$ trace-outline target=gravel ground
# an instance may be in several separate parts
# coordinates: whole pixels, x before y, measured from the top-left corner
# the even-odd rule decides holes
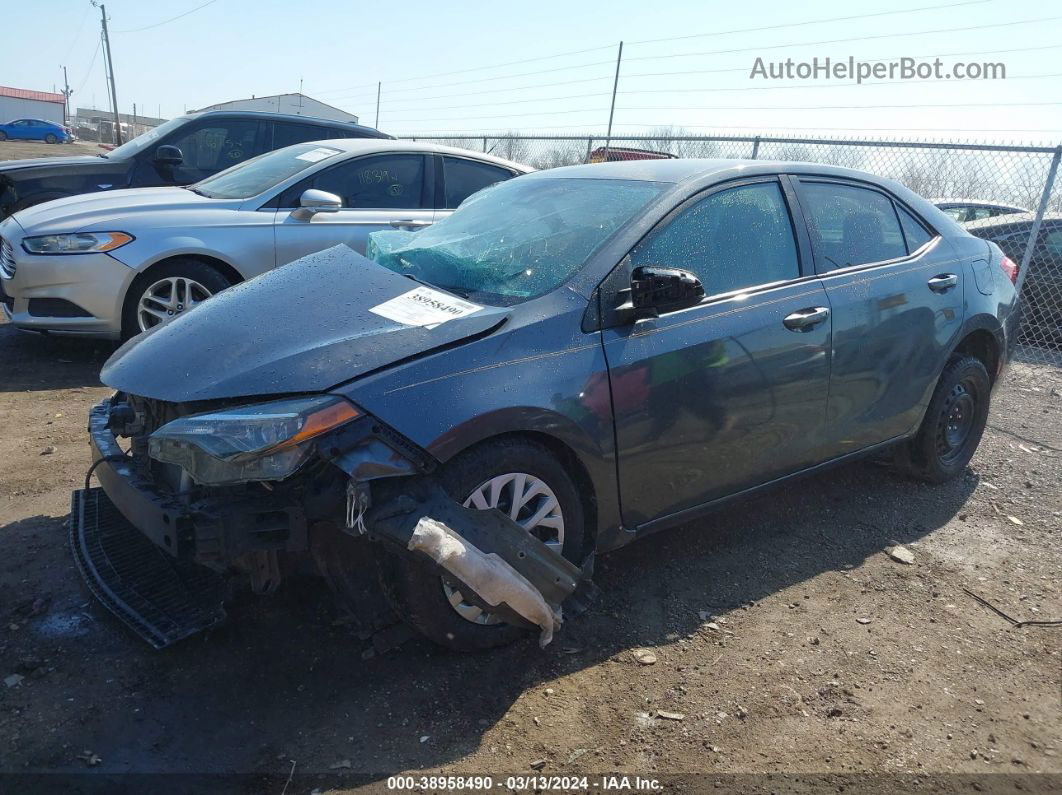
[[[972,590],[1018,620],[1062,619],[1062,496],[1062,370],[1015,364],[996,390],[989,429],[966,476],[942,487],[913,484],[872,463],[854,464],[794,483],[598,560],[599,602],[590,612],[568,623],[554,644],[541,651],[531,639],[487,655],[453,656],[416,639],[385,655],[370,656],[365,643],[333,623],[327,598],[314,582],[292,582],[273,598],[236,603],[225,626],[160,653],[150,650],[90,599],[80,582],[65,541],[69,496],[87,469],[86,412],[108,392],[96,380],[109,344],[32,337],[0,322],[0,523],[0,773],[81,773],[80,785],[105,784],[107,773],[237,773],[251,775],[244,790],[278,792],[295,769],[290,792],[382,782],[398,773],[588,774],[592,786],[608,770],[659,778],[679,789],[708,783],[751,791],[848,786],[894,791],[897,779],[864,776],[908,774],[904,787],[933,780],[938,790],[1062,788],[1062,628],[1012,626],[965,593]],[[889,556],[897,543],[913,554],[909,565]],[[766,779],[780,773],[804,773],[804,779]]]

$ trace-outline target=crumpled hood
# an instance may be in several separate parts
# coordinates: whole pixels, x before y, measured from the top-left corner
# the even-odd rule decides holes
[[[19,223],[28,234],[44,234],[83,231],[133,231],[125,228],[139,216],[149,212],[170,211],[209,204],[220,206],[237,206],[240,202],[228,202],[210,199],[179,187],[157,187],[128,189],[82,194],[50,201],[24,209],[15,214]],[[104,225],[113,226],[113,229],[103,229]]]
[[[101,382],[117,390],[164,401],[177,402],[321,391],[398,361],[488,333],[509,315],[504,308],[484,307],[473,313],[429,327],[409,325],[369,311],[383,303],[423,287],[418,283],[384,268],[341,245],[300,259],[226,290],[195,309],[128,341],[108,360],[101,373]],[[438,298],[459,300],[440,290]]]

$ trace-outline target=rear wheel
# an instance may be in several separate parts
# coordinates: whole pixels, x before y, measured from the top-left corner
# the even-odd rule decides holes
[[[543,446],[529,440],[501,440],[480,445],[459,456],[447,465],[442,474],[443,485],[451,496],[466,506],[480,509],[497,508],[569,560],[577,563],[583,548],[584,533],[582,504],[577,489],[562,464]],[[406,554],[387,554],[381,562],[382,583],[392,605],[411,626],[440,645],[457,651],[479,651],[510,643],[522,635],[525,630],[502,622],[498,617],[470,602],[456,589],[443,582],[434,563]]]
[[[123,309],[122,338],[127,339],[185,312],[231,285],[230,281],[215,268],[200,261],[186,258],[179,258],[167,262],[138,276],[129,288]]]
[[[975,453],[983,434],[989,412],[991,383],[985,365],[975,357],[957,355],[950,360],[941,375],[917,435],[898,451],[899,463],[906,472],[920,479],[935,483],[942,483],[955,477],[963,472]]]
[[[8,137],[6,133],[2,131],[0,131],[0,141],[6,141]]]

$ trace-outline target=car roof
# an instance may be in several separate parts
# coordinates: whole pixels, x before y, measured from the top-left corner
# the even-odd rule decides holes
[[[393,151],[408,152],[420,152],[468,157],[527,173],[534,171],[532,167],[484,153],[432,143],[403,140],[389,140],[353,138],[349,139],[331,139],[314,142],[324,146],[330,146],[349,153],[373,153]]]
[[[298,114],[290,114],[267,111],[229,110],[211,110],[182,114],[182,118],[196,119],[217,116],[277,120],[300,123],[304,123],[357,130],[367,136],[389,139],[393,137],[374,128],[350,122]]]
[[[538,178],[576,178],[621,179],[677,183],[693,180],[700,181],[715,175],[738,176],[754,176],[764,174],[788,173],[843,177],[892,185],[891,180],[860,171],[830,165],[793,161],[779,161],[740,159],[717,159],[689,158],[683,159],[632,160],[579,165],[556,168],[535,173]]]
[[[991,218],[962,223],[963,228],[970,230],[991,229],[991,228],[1012,226],[1020,228],[1025,225],[1031,225],[1035,220],[1037,214],[1031,210],[1019,213],[1012,213]],[[1043,221],[1062,221],[1062,212],[1044,213]]]

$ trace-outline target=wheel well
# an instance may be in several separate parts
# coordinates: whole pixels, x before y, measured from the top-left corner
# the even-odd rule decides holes
[[[537,443],[544,447],[558,459],[567,472],[571,475],[582,503],[586,532],[582,552],[584,556],[594,550],[597,538],[598,522],[597,500],[591,477],[572,448],[555,437],[545,433],[533,431],[515,431],[494,436],[481,440],[464,451],[470,450],[480,445],[501,440],[509,440],[526,439]]]
[[[968,334],[955,348],[955,353],[973,356],[981,361],[984,365],[989,375],[990,381],[994,383],[998,372],[1000,354],[998,341],[992,333],[984,329],[979,329]]]
[[[138,277],[151,273],[157,268],[175,260],[194,260],[209,266],[220,272],[232,285],[244,281],[244,277],[231,265],[219,259],[205,255],[197,254],[182,254],[169,257],[154,263],[138,275]]]

